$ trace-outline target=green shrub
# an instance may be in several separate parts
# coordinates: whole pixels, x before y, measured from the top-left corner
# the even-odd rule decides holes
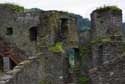
[[[86,76],[80,76],[79,79],[79,84],[88,84],[90,80],[90,78]]]
[[[3,3],[5,4],[0,4],[0,7],[6,8],[10,10],[17,11],[15,12],[20,12],[24,11],[24,7],[14,4],[8,3]]]
[[[121,12],[121,8],[120,10],[117,6],[106,6],[98,8],[94,11],[98,12],[102,12],[109,11],[109,10],[115,13]]]
[[[41,84],[46,84],[46,81],[45,80],[41,80],[40,83]]]
[[[60,52],[64,52],[63,45],[61,42],[56,42],[55,44],[51,45],[49,45],[48,50],[52,52],[58,52],[56,53]]]

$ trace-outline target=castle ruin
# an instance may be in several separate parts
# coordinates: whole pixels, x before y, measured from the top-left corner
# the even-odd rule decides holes
[[[0,68],[1,72],[0,77],[0,84],[81,84],[85,83],[92,84],[125,84],[124,78],[125,80],[125,74],[124,70],[125,70],[124,60],[125,62],[124,53],[122,33],[122,13],[121,9],[113,10],[107,7],[108,10],[104,8],[93,11],[91,15],[91,22],[92,28],[84,33],[83,35],[87,40],[84,44],[79,44],[79,35],[76,15],[70,13],[59,11],[44,11],[40,10],[34,11],[29,10],[24,12],[18,12],[4,8],[0,6],[0,64]],[[84,72],[85,68],[82,68],[82,63],[83,61],[81,57],[80,47],[85,46],[86,49],[88,48],[89,54],[87,53],[89,61],[84,59],[89,67],[86,72]],[[81,80],[78,75],[86,75],[90,78],[86,82],[84,77],[81,83]],[[89,45],[89,49],[87,46],[85,45]],[[83,57],[86,53],[83,55],[82,53]]]

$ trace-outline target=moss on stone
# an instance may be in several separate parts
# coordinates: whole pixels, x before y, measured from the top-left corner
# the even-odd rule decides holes
[[[113,11],[111,12],[117,13],[121,12],[121,8],[120,10],[117,6],[106,6],[98,8],[94,11],[96,12],[100,12],[98,13],[109,11]]]
[[[40,83],[41,84],[46,84],[46,81],[45,80],[41,80]]]
[[[49,51],[54,52],[58,52],[56,53],[60,52],[64,52],[63,45],[61,42],[57,42],[52,45],[49,45],[48,48]]]
[[[86,76],[79,76],[79,84],[88,84],[90,80],[90,78]]]
[[[12,10],[16,12],[20,12],[24,11],[24,7],[14,4],[8,3],[3,3],[5,4],[0,4],[0,7],[6,8],[10,10]]]
[[[109,36],[109,38],[97,38],[93,40],[90,42],[92,46],[93,45],[98,43],[111,42],[112,42],[112,40]]]

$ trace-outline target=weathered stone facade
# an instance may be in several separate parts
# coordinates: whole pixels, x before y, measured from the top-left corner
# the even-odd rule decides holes
[[[94,68],[90,70],[90,76],[92,80],[92,84],[124,84],[125,82],[125,56],[121,57],[114,59],[108,63],[106,63],[100,66]]]
[[[32,41],[30,41],[30,31],[29,33],[30,28],[34,27],[38,27],[39,23],[40,23],[39,20],[39,14],[35,14],[31,12],[25,12],[27,13],[21,12],[23,13],[17,13],[13,11],[1,8],[0,9],[0,33],[1,37],[8,41],[12,47],[16,47],[24,51],[26,51],[27,56],[33,55],[35,56],[36,49],[35,48],[36,42]],[[13,34],[6,34],[10,31]]]
[[[124,45],[121,45],[121,42],[106,42],[102,43],[98,43],[92,46],[92,55],[93,59],[92,57],[93,62],[93,66],[95,67],[101,65],[101,64],[110,62],[112,59],[117,58],[121,55],[122,51],[122,46]]]
[[[102,12],[95,11],[91,14],[92,20],[92,29],[84,32],[80,34],[80,39],[78,36],[78,30],[77,19],[76,15],[65,12],[57,11],[43,11],[39,10],[38,12],[29,11],[17,12],[11,10],[5,9],[0,7],[0,48],[1,46],[0,53],[0,57],[3,58],[2,62],[5,62],[4,66],[7,72],[10,68],[9,64],[11,58],[16,64],[12,67],[17,66],[12,70],[4,74],[0,79],[0,84],[78,84],[79,80],[78,76],[76,74],[81,76],[80,70],[82,70],[80,64],[82,60],[80,62],[79,47],[79,40],[84,44],[80,44],[80,46],[87,46],[88,50],[84,52],[90,55],[84,61],[89,67],[85,73],[83,69],[84,75],[88,75],[91,79],[93,84],[121,84],[125,83],[124,78],[125,73],[124,72],[124,57],[119,57],[123,55],[122,46],[122,18],[122,11],[115,13],[110,10]],[[24,61],[18,65],[17,64],[22,61]],[[23,58],[20,62],[20,57]],[[95,43],[90,42],[94,41]],[[100,39],[98,42],[98,38]]]
[[[38,45],[37,43],[38,52],[42,52],[41,53],[40,57],[43,58],[44,62],[43,64],[45,73],[46,73],[46,77],[45,78],[50,82],[48,83],[57,84],[62,84],[68,80],[69,80],[69,75],[67,74],[71,73],[69,71],[69,64],[67,62],[69,58],[68,55],[68,51],[71,47],[73,49],[78,48],[78,39],[77,34],[76,17],[74,15],[65,13],[63,12],[52,11],[48,11],[41,14],[40,21],[40,28],[38,30],[39,33],[38,38]],[[57,42],[61,42],[63,45],[63,51],[59,52],[53,52],[49,51],[49,46],[55,44]],[[66,29],[61,29],[63,24],[62,24],[64,20],[65,27],[66,26],[67,26]],[[72,81],[67,81],[70,82],[74,82]],[[66,24],[65,23],[65,21],[67,21]],[[43,33],[40,33],[41,32]]]
[[[122,36],[122,31],[121,33],[122,29],[122,11],[117,12],[111,11],[113,10],[109,10],[102,12],[104,11],[100,12],[95,10],[95,11],[92,12],[91,17],[92,33],[91,31],[92,35],[91,35],[93,39],[98,38],[110,37],[115,35],[116,36]]]
[[[17,49],[19,49],[18,53],[23,52],[22,58],[24,55],[24,59],[28,59],[31,56],[39,56],[40,58],[42,68],[40,68],[42,71],[43,72],[39,74],[43,76],[41,77],[37,77],[42,81],[47,81],[46,84],[56,84],[71,83],[76,81],[75,78],[76,77],[72,77],[74,74],[73,69],[72,71],[68,70],[70,69],[69,64],[69,49],[72,49],[76,52],[74,53],[78,52],[78,43],[79,43],[77,34],[77,22],[76,17],[74,14],[70,14],[65,12],[57,11],[43,11],[35,12],[31,11],[25,12],[17,12],[2,8],[0,10],[2,12],[0,15],[0,36],[5,39],[3,40],[9,43],[9,49],[15,51],[13,52],[17,52]],[[19,83],[20,80],[12,80],[12,84],[16,84],[15,81],[18,84],[40,84],[36,81],[32,83],[31,82],[29,77],[29,83],[28,80],[21,79],[20,76],[21,75],[17,75],[19,78],[19,79],[23,80],[25,80]],[[58,52],[54,52],[50,50],[50,47],[52,47],[57,44],[55,43],[60,43],[60,45],[56,47],[62,48],[60,49],[62,50]],[[33,69],[33,67],[27,67],[26,70],[30,68],[31,72],[35,73],[34,70],[35,69],[36,69],[36,71],[39,66]],[[24,77],[26,73],[22,71],[22,75],[21,77]],[[78,64],[78,60],[79,59],[75,60],[75,65]],[[11,57],[14,55],[10,55],[10,53],[7,57],[9,56]],[[38,73],[40,71],[38,68]],[[28,76],[32,77],[31,75]],[[11,84],[11,82],[8,83]],[[77,60],[77,64],[76,62]]]
[[[36,57],[37,58],[31,57],[29,57],[31,58],[22,62],[14,68],[14,69],[7,72],[0,78],[0,84],[41,84],[42,79],[44,74],[43,73],[41,64],[40,59]]]
[[[91,38],[93,42],[95,39],[95,43],[92,46],[92,56],[93,68],[89,70],[89,75],[91,79],[92,84],[124,84],[125,82],[124,78],[125,80],[124,63],[124,59],[125,59],[123,55],[124,51],[122,40],[122,11],[120,9],[116,9],[118,10],[114,12],[113,10],[107,10],[105,7],[104,10],[103,8],[99,10],[95,10],[91,15],[92,21],[92,28],[91,33],[92,31]],[[104,11],[102,11],[103,9]]]

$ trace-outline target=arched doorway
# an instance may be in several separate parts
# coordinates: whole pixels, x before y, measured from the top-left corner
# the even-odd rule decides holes
[[[36,41],[37,39],[37,27],[31,27],[29,30],[29,36],[30,34],[29,38],[30,36],[30,41]]]

